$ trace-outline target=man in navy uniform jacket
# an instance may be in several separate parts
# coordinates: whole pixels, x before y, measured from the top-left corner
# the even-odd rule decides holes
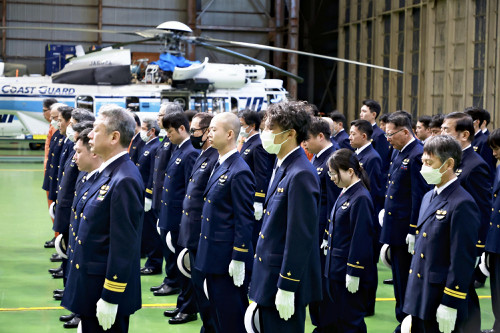
[[[481,108],[477,107],[469,107],[465,109],[465,113],[472,117],[474,129],[474,134],[472,138],[472,146],[473,150],[477,152],[483,159],[490,168],[490,173],[491,183],[495,178],[497,160],[493,157],[492,150],[487,143],[488,135],[483,132],[481,128],[482,123],[486,121],[485,117],[487,111]]]
[[[63,298],[62,305],[73,312],[81,315],[83,332],[103,332],[111,328],[111,332],[128,332],[129,315],[141,308],[140,263],[140,246],[144,208],[144,191],[140,174],[128,155],[127,148],[134,133],[135,122],[128,112],[115,105],[108,105],[101,108],[93,130],[89,135],[92,151],[102,157],[104,163],[100,166],[98,175],[87,193],[87,199],[82,208],[80,224],[67,284]]]
[[[345,130],[343,125],[346,124],[346,119],[344,115],[338,111],[334,111],[330,116],[334,123],[334,132],[332,132],[333,138],[338,144],[340,148],[346,148],[352,150],[354,149],[350,146],[349,135]]]
[[[404,311],[412,316],[412,331],[421,332],[471,332],[464,327],[468,316],[468,294],[473,288],[473,275],[476,257],[476,245],[479,227],[479,210],[473,198],[461,186],[455,173],[460,163],[462,149],[457,141],[450,136],[436,136],[429,139],[424,146],[422,174],[427,182],[436,187],[424,196],[420,210],[416,230],[415,252],[412,258],[404,306]]]
[[[190,141],[190,127],[188,119],[185,113],[176,112],[167,114],[163,119],[163,125],[167,132],[167,135],[170,141],[178,147],[173,152],[167,165],[164,179],[160,213],[158,225],[161,231],[161,239],[164,244],[164,256],[167,261],[173,252],[177,255],[184,248],[178,245],[179,230],[182,217],[185,213],[182,209],[182,205],[194,163],[200,152],[194,148]],[[192,285],[190,280],[179,272],[177,265],[171,267],[173,271],[167,271],[166,275],[172,277],[176,277],[181,290],[177,303],[176,311],[164,315],[173,316],[168,322],[172,324],[179,324],[191,321],[197,318],[196,311],[196,303],[194,297]],[[166,242],[166,237],[170,237],[172,249]]]
[[[183,202],[183,207],[184,213],[181,220],[178,244],[188,250],[191,272],[191,281],[194,288],[196,302],[203,324],[203,328],[202,332],[215,332],[215,325],[212,318],[210,308],[210,304],[204,292],[204,285],[205,275],[199,270],[194,268],[196,259],[201,229],[201,218],[204,201],[204,192],[213,168],[219,157],[218,151],[212,147],[208,139],[209,127],[213,116],[207,113],[198,113],[193,117],[190,130],[191,136],[191,144],[197,149],[201,149],[201,153],[195,161],[189,180]],[[169,310],[165,312],[167,314]]]
[[[231,113],[220,113],[213,118],[210,125],[210,131],[208,139],[212,145],[219,153],[219,159],[213,170],[204,193],[204,202],[201,226],[201,232],[196,259],[195,267],[205,273],[208,293],[213,318],[218,332],[245,333],[244,322],[245,309],[248,305],[247,293],[249,280],[247,275],[251,268],[253,249],[251,239],[254,223],[253,200],[255,192],[255,182],[253,174],[236,149],[237,139],[240,128],[240,123],[238,117]]]
[[[275,156],[268,153],[263,149],[259,131],[261,120],[260,116],[256,111],[248,110],[243,110],[238,115],[241,127],[240,134],[245,140],[240,151],[240,154],[248,165],[254,175],[256,183],[256,189],[254,201],[255,219],[255,224],[253,231],[252,242],[255,247],[262,224],[263,204],[264,203],[275,158]]]
[[[151,210],[152,202],[152,188],[147,186],[153,183],[152,182],[154,164],[156,153],[161,144],[158,138],[158,135],[160,130],[154,118],[147,118],[142,121],[141,128],[139,135],[144,144],[137,156],[137,160],[136,164],[143,180],[145,193],[145,202],[144,204],[145,210],[141,246],[141,251],[146,255],[147,259],[144,265],[141,269],[141,275],[151,275],[161,273],[163,257],[162,250],[162,243],[156,228],[157,220],[156,214]]]
[[[130,159],[134,162],[132,163],[136,163],[139,157],[139,155],[145,143],[141,138],[140,135],[141,125],[141,121],[139,117],[136,113],[132,112],[131,113],[132,117],[133,116],[136,123],[135,132],[136,133],[133,137],[131,141],[128,149],[130,157]]]
[[[305,142],[305,147],[308,152],[314,154],[311,162],[316,170],[320,180],[320,202],[318,230],[318,244],[323,250],[327,246],[330,217],[331,212],[341,190],[328,176],[328,170],[327,161],[332,154],[337,150],[330,140],[330,126],[326,120],[319,118],[312,118],[311,125],[308,132],[309,137]],[[309,309],[312,323],[320,330],[328,325],[332,319],[331,312],[335,309],[324,289],[323,301],[311,303]],[[320,254],[322,273],[322,277],[326,258],[325,251],[321,251]],[[323,288],[325,287],[326,278],[322,278]]]
[[[271,180],[265,205],[265,216],[254,259],[252,279],[249,296],[259,307],[262,328],[264,332],[303,332],[305,323],[305,309],[307,304],[321,299],[321,273],[318,240],[318,217],[320,201],[320,186],[317,171],[308,160],[300,146],[301,141],[306,140],[311,119],[301,102],[280,102],[270,106],[267,112],[266,128],[261,136],[264,148],[270,153],[277,154],[277,163]]]
[[[386,138],[382,129],[377,126],[376,121],[377,117],[380,115],[381,107],[377,101],[368,99],[362,101],[363,106],[361,107],[360,114],[360,119],[365,120],[370,122],[373,128],[373,133],[371,137],[372,144],[382,160],[382,170],[385,174],[389,169],[391,157],[390,153],[391,153],[390,145]]]
[[[423,196],[430,188],[420,174],[422,163],[421,159],[423,150],[422,144],[414,138],[410,120],[404,111],[398,111],[391,114],[386,125],[386,133],[389,143],[396,149],[388,176],[387,188],[385,198],[383,223],[380,241],[385,244],[389,244],[391,251],[392,271],[394,283],[394,290],[396,301],[396,317],[400,324],[406,315],[403,311],[404,298],[415,237],[415,233],[421,201]],[[399,325],[395,332],[401,331]]]

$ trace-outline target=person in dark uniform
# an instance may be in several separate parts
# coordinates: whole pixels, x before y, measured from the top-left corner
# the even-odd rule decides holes
[[[151,183],[146,186],[152,190],[152,200],[151,207],[157,219],[157,224],[158,226],[161,206],[161,199],[166,167],[170,159],[172,152],[176,146],[170,142],[167,136],[164,136],[161,146],[157,150],[155,157],[154,164],[153,175],[150,179]],[[151,287],[149,290],[153,292],[154,296],[166,296],[179,293],[179,286],[174,275],[173,277],[165,275],[164,279],[160,285]],[[161,130],[165,131],[163,124],[163,117],[168,113],[179,112],[183,112],[182,107],[176,103],[167,102],[161,105],[157,118],[157,123]],[[176,263],[175,255],[169,252],[168,257],[165,258],[165,272],[168,273],[175,269]],[[163,254],[165,257],[165,250]]]
[[[191,144],[197,149],[201,149],[201,153],[196,160],[192,169],[183,203],[183,209],[185,213],[182,216],[180,227],[178,244],[182,247],[188,250],[191,273],[191,281],[194,289],[196,302],[203,324],[201,331],[207,333],[216,331],[215,326],[210,310],[210,304],[204,292],[203,284],[206,276],[199,270],[194,268],[196,259],[201,229],[201,218],[204,201],[203,196],[210,175],[219,156],[218,151],[212,147],[208,137],[210,123],[213,117],[207,113],[199,113],[194,116],[190,128],[191,138]]]
[[[271,105],[267,110],[266,130],[261,134],[263,146],[269,154],[277,154],[277,159],[264,207],[264,217],[262,229],[255,253],[249,297],[259,305],[260,324],[264,332],[304,332],[306,312],[306,305],[320,300],[322,295],[320,259],[318,241],[318,221],[320,202],[320,185],[317,171],[306,157],[299,144],[307,139],[311,117],[300,102],[282,102]]]
[[[430,123],[432,119],[431,116],[425,115],[419,117],[417,122],[416,124],[416,128],[415,133],[417,138],[423,143],[431,136],[431,130],[429,126]]]
[[[481,108],[477,107],[469,107],[465,109],[465,113],[472,117],[474,129],[475,133],[471,144],[473,149],[480,155],[490,168],[490,173],[491,182],[493,182],[495,178],[496,167],[497,161],[493,156],[492,151],[487,142],[488,137],[481,129],[481,124],[486,121],[485,118],[485,110]]]
[[[337,198],[340,193],[340,189],[333,183],[328,175],[327,159],[337,150],[332,144],[330,140],[330,128],[327,122],[322,118],[313,117],[311,121],[311,125],[308,132],[308,139],[304,141],[306,150],[313,154],[312,163],[318,174],[320,181],[320,203],[318,227],[318,244],[321,248],[320,254],[322,273],[325,265],[326,250],[330,213]],[[332,319],[331,312],[333,309],[333,305],[326,293],[325,284],[327,280],[322,278],[323,288],[323,299],[319,302],[314,302],[309,305],[309,310],[312,323],[316,327],[314,332],[322,332],[323,328],[328,326]]]
[[[145,211],[143,225],[141,245],[141,252],[146,254],[147,259],[144,265],[141,269],[141,275],[150,275],[161,274],[163,258],[162,249],[162,243],[156,228],[157,217],[151,209],[152,203],[152,197],[153,189],[147,185],[152,184],[153,170],[156,153],[161,144],[158,138],[160,130],[154,118],[147,118],[142,121],[139,135],[144,143],[138,155],[136,165],[138,168],[144,183],[145,197],[144,207]]]
[[[353,150],[350,145],[349,138],[349,134],[345,131],[344,126],[346,123],[346,119],[344,115],[337,111],[335,111],[330,114],[330,118],[334,121],[334,130],[332,133],[334,139],[338,144],[340,148],[345,148]]]
[[[373,132],[373,127],[368,121],[360,119],[351,122],[350,133],[350,142],[352,147],[356,149],[355,152],[360,164],[367,173],[370,183],[370,192],[374,208],[374,214],[373,218],[374,224],[374,231],[378,240],[380,237],[381,226],[378,222],[378,213],[382,210],[384,205],[385,183],[386,174],[382,170],[382,161],[379,154],[372,145],[371,136]],[[378,285],[378,273],[376,268],[373,272],[373,278],[368,280],[372,283],[369,290],[370,295],[367,306],[367,316],[375,315],[375,304],[376,292]],[[377,264],[381,247],[381,245],[378,241],[373,243],[375,256],[373,256],[375,265]]]
[[[141,308],[140,263],[140,246],[144,206],[144,193],[141,175],[127,153],[127,148],[134,134],[135,122],[129,113],[124,109],[115,105],[106,105],[100,109],[99,114],[89,135],[92,151],[103,158],[103,162],[94,181],[88,192],[80,214],[80,223],[67,283],[63,297],[62,306],[81,315],[82,332],[128,332],[129,316]]]
[[[423,150],[422,144],[414,138],[410,120],[403,111],[396,111],[389,117],[386,126],[386,137],[396,151],[389,171],[384,208],[385,212],[383,218],[380,242],[390,246],[392,266],[392,272],[394,283],[394,292],[396,300],[396,319],[401,323],[406,316],[403,310],[409,268],[413,251],[418,214],[423,195],[430,189],[420,173],[422,163],[421,158]],[[397,325],[395,332],[400,333],[400,325]]]
[[[484,134],[488,137],[490,134],[490,133],[487,126],[488,126],[491,120],[491,116],[489,112],[485,109],[482,109],[483,115],[483,121],[480,127],[483,133]]]
[[[207,184],[204,194],[204,203],[202,212],[201,231],[195,263],[195,268],[206,274],[206,282],[210,307],[217,332],[226,333],[245,333],[244,316],[248,303],[247,292],[253,252],[252,239],[252,230],[255,222],[253,207],[255,191],[255,181],[251,170],[237,151],[237,138],[240,131],[240,122],[237,116],[231,113],[220,113],[213,118],[210,124],[210,131],[208,138],[213,148],[217,149],[219,156]],[[253,280],[252,287],[258,280]]]
[[[445,115],[441,114],[435,114],[437,115],[433,115],[429,124],[429,127],[431,132],[431,136],[434,136],[441,135],[441,127],[443,123]]]
[[[500,332],[500,177],[499,166],[497,169],[495,182],[493,188],[493,204],[488,232],[487,234],[485,250],[485,255],[481,257],[481,265],[486,266],[490,275],[490,281],[492,308],[495,320],[492,329],[481,331],[484,333],[491,333]],[[500,159],[500,129],[496,129],[488,136],[488,143],[492,151],[494,157],[498,160]]]
[[[248,165],[254,175],[256,182],[256,189],[254,201],[255,221],[253,231],[252,242],[255,248],[258,238],[258,234],[262,226],[263,204],[265,200],[275,158],[275,155],[268,154],[263,148],[258,129],[261,121],[258,112],[250,110],[243,110],[238,115],[241,127],[240,136],[244,138],[244,142],[240,151],[240,154]]]
[[[91,132],[93,123],[90,123],[90,127],[80,131],[76,138],[75,147],[75,162],[80,172],[78,176],[75,188],[75,193],[71,208],[72,216],[70,217],[69,232],[69,239],[67,255],[69,261],[73,260],[75,245],[77,241],[78,231],[83,204],[87,198],[87,193],[95,178],[96,171],[102,163],[101,157],[91,152],[88,135]],[[58,320],[65,322],[64,328],[76,328],[80,322],[80,315],[71,312],[69,315],[61,315]],[[84,122],[75,126],[75,130],[80,126],[89,122]],[[62,298],[63,290],[60,290]]]
[[[357,333],[366,332],[366,326],[364,319],[367,309],[371,285],[370,280],[374,277],[375,264],[373,248],[373,243],[378,242],[374,228],[374,216],[372,200],[369,191],[369,178],[357,158],[355,153],[347,149],[342,149],[335,152],[328,160],[329,174],[332,180],[342,191],[331,213],[331,222],[329,228],[328,250],[324,275],[328,278],[328,294],[335,306],[330,314],[333,322],[321,332]]]
[[[390,145],[387,140],[382,129],[377,126],[376,121],[377,118],[380,114],[381,110],[381,106],[376,100],[367,99],[362,101],[363,106],[361,107],[360,114],[360,119],[365,120],[370,122],[373,127],[373,133],[371,137],[372,143],[373,148],[377,151],[381,158],[383,162],[382,169],[385,174],[389,169],[391,158],[391,152]]]
[[[135,131],[135,134],[132,139],[129,146],[128,150],[130,157],[134,164],[137,163],[138,158],[143,146],[144,146],[145,142],[141,139],[140,135],[141,125],[141,121],[139,117],[135,112],[129,111],[133,117],[136,123]]]
[[[442,133],[450,135],[456,139],[463,149],[461,162],[456,171],[457,177],[461,185],[473,198],[479,208],[480,218],[479,236],[476,246],[478,258],[484,250],[487,232],[489,227],[490,217],[490,210],[492,205],[491,194],[492,185],[490,180],[489,167],[479,154],[476,153],[471,146],[472,134],[474,130],[472,118],[465,113],[459,112],[453,112],[445,117],[442,127]],[[469,294],[468,299],[470,307],[468,313],[468,324],[471,330],[479,331],[481,318],[479,300],[475,290]],[[481,280],[484,282],[486,278],[477,267],[475,274],[475,280]]]
[[[463,150],[457,141],[450,136],[443,135],[430,138],[425,144],[422,157],[423,165],[421,172],[427,183],[436,186],[423,197],[416,229],[415,253],[412,258],[403,311],[412,316],[411,331],[427,333],[474,332],[466,329],[466,322],[468,314],[468,297],[471,289],[473,290],[473,276],[476,254],[475,247],[478,239],[479,221],[479,210],[473,198],[461,187],[456,174]]]
[[[170,160],[166,167],[165,177],[163,185],[159,223],[158,225],[161,231],[161,239],[163,244],[165,259],[168,260],[171,256],[175,254],[174,259],[184,247],[178,245],[179,230],[182,217],[185,213],[182,209],[182,203],[185,196],[191,173],[194,163],[199,153],[190,142],[190,128],[188,120],[185,114],[176,112],[166,114],[163,119],[163,125],[167,132],[167,135],[171,143],[175,144],[177,147],[172,153]],[[168,319],[170,324],[180,324],[195,320],[197,319],[197,311],[191,281],[185,276],[180,273],[177,265],[171,267],[172,271],[165,274],[176,279],[181,289],[177,302],[176,310],[163,313],[173,318]],[[170,239],[170,245],[167,239]]]
[[[380,114],[379,121],[379,127],[384,133],[386,132],[385,128],[386,126],[387,120],[390,115],[389,113],[385,113],[381,115]]]

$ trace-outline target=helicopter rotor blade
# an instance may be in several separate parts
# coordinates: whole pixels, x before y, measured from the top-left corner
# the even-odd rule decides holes
[[[97,33],[101,33],[120,34],[133,35],[137,36],[137,32],[118,31],[110,30],[90,29],[80,28],[58,27],[10,27],[2,26],[1,25],[0,30],[35,30],[58,31],[65,31],[82,32]]]
[[[187,39],[187,41],[191,41],[195,44],[211,50],[232,56],[241,59],[246,60],[250,62],[255,64],[260,65],[267,69],[292,78],[299,83],[303,83],[303,78],[296,75],[292,73],[279,68],[262,61],[256,59],[234,51],[217,46],[206,43],[201,41],[197,39]]]
[[[211,38],[207,37],[197,37],[197,39],[210,42],[220,43],[232,45],[242,47],[258,49],[281,52],[290,53],[307,56],[330,60],[348,63],[378,69],[390,71],[403,74],[405,73],[403,71],[387,67],[379,66],[370,64],[341,58],[301,51],[277,47],[251,43],[231,41]]]

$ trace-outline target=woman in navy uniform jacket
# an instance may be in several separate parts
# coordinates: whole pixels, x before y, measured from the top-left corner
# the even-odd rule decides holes
[[[135,125],[131,116],[122,108],[115,106],[102,107],[90,135],[92,151],[102,157],[105,162],[101,166],[95,180],[86,195],[87,199],[83,205],[73,257],[69,264],[70,270],[63,298],[62,305],[73,312],[81,315],[83,332],[102,332],[110,328],[110,332],[128,332],[129,315],[141,308],[140,263],[140,246],[144,208],[144,194],[143,183],[139,172],[127,153],[127,147],[133,134]]]
[[[473,275],[476,258],[476,245],[480,224],[479,210],[473,198],[461,186],[455,174],[462,155],[462,149],[457,141],[450,136],[435,136],[426,141],[424,148],[422,174],[428,183],[436,186],[423,197],[416,229],[416,241],[410,268],[403,310],[412,316],[412,331],[428,333],[433,332],[468,332],[463,328],[468,318],[468,304],[473,286]]]
[[[330,281],[328,285],[329,293],[335,308],[331,315],[335,317],[331,326],[325,329],[325,332],[366,332],[366,326],[364,320],[369,295],[370,279],[373,279],[374,261],[373,244],[376,240],[373,217],[373,205],[369,189],[369,182],[367,174],[360,165],[355,153],[347,149],[341,149],[333,154],[328,160],[329,174],[337,186],[343,189],[331,213],[331,221],[329,228],[328,250],[325,268],[325,275]]]

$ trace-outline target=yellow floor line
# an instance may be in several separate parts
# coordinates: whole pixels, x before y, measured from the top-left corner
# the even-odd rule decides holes
[[[13,312],[30,311],[53,310],[61,310],[65,308],[58,306],[56,307],[31,307],[9,308],[0,308],[0,312]],[[158,304],[143,304],[142,307],[145,308],[156,308],[175,307],[177,303],[160,303]],[[380,302],[391,301],[395,301],[395,298],[376,298],[376,301]],[[492,296],[478,296],[479,299],[490,299]]]

